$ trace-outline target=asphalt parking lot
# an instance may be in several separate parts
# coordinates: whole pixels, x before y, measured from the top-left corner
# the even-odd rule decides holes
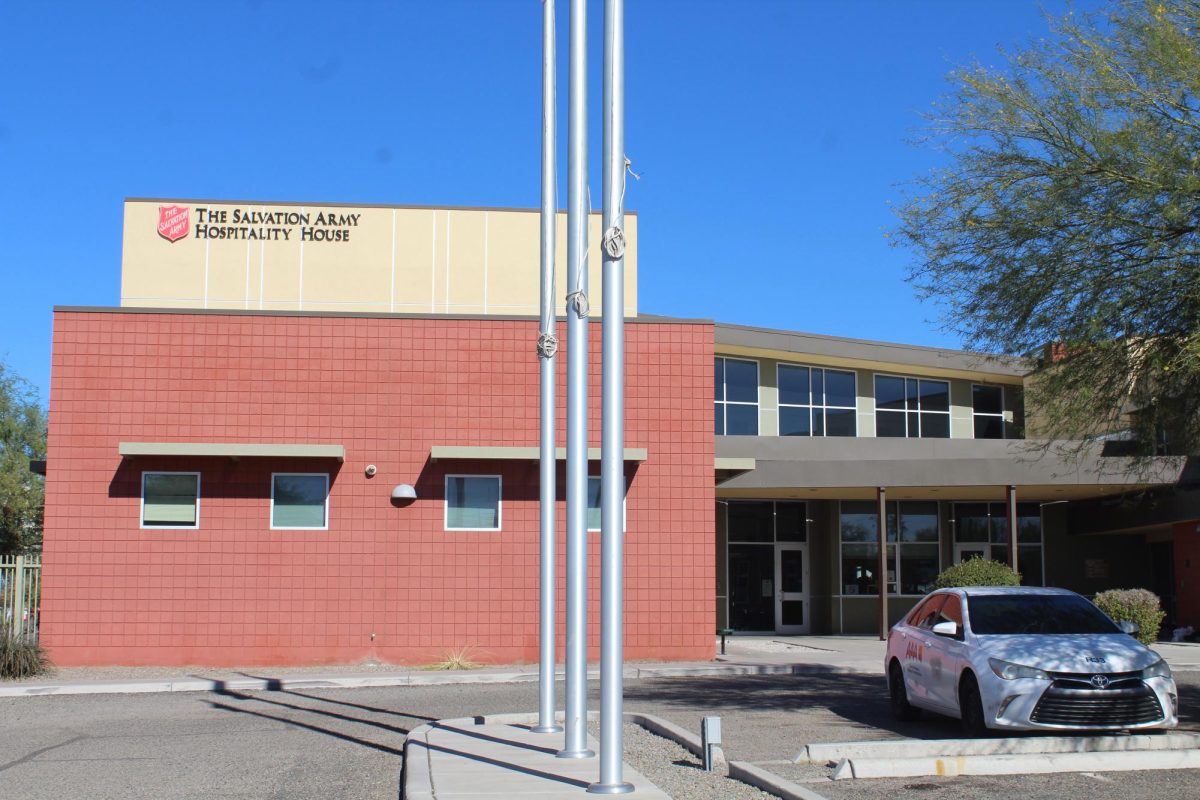
[[[420,686],[344,690],[63,696],[0,698],[0,796],[27,798],[396,798],[405,733],[425,720],[457,716],[534,710],[536,706],[536,683]],[[626,683],[626,708],[661,716],[694,731],[703,715],[719,714],[723,719],[725,750],[730,759],[749,761],[807,785],[828,798],[961,797],[1073,797],[1169,800],[1195,797],[1200,771],[968,778],[918,779],[827,782],[817,769],[792,765],[791,760],[804,743],[901,737],[958,738],[957,722],[933,718],[905,725],[890,720],[883,677],[816,672],[801,676],[736,676],[635,680]],[[1200,730],[1200,673],[1179,673],[1184,729]]]

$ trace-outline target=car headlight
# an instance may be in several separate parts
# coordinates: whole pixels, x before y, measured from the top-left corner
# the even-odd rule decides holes
[[[1171,678],[1172,674],[1168,664],[1164,659],[1160,659],[1155,663],[1148,667],[1142,670],[1141,676],[1143,680],[1154,678]]]
[[[1026,678],[1049,680],[1050,676],[1046,671],[1032,667],[1008,662],[993,658],[989,658],[989,664],[996,675],[1005,680],[1013,680]]]

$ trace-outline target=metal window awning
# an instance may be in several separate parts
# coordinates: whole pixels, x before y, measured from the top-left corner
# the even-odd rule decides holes
[[[345,459],[345,447],[339,444],[281,444],[182,442],[120,442],[118,449],[119,455],[124,457],[159,456],[250,458],[332,458],[342,463]]]
[[[434,462],[441,460],[537,460],[541,457],[539,447],[501,446],[431,446],[429,459]],[[624,448],[624,461],[640,463],[647,461],[648,453],[646,448]],[[601,457],[601,448],[588,448],[587,457],[589,461],[599,461]],[[566,460],[566,449],[559,446],[556,450],[556,460]]]

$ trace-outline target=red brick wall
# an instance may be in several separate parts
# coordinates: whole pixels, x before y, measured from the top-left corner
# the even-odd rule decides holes
[[[438,662],[451,650],[469,646],[476,661],[537,661],[538,523],[537,462],[428,462],[432,445],[536,446],[538,432],[535,321],[59,311],[55,314],[46,507],[42,641],[57,665],[106,664],[269,665],[350,662],[371,658],[400,663]],[[713,328],[709,323],[628,324],[626,445],[648,448],[648,460],[630,473],[626,551],[626,658],[633,659],[709,659],[713,654],[715,556],[712,413]],[[316,443],[345,445],[346,460],[120,458],[120,441]],[[200,527],[196,529],[139,529],[141,472],[160,469],[201,471]],[[328,531],[269,530],[271,471],[331,471]],[[503,475],[502,532],[444,532],[443,476],[448,472]],[[599,642],[599,533],[589,534],[589,622],[593,657]],[[598,323],[591,332],[590,440],[599,446],[600,336]],[[562,649],[564,527],[562,503],[558,512],[559,635]],[[565,442],[565,341],[558,367],[559,443]],[[407,507],[393,506],[389,491],[398,483],[414,483],[420,499]],[[373,479],[363,475],[367,464],[379,467]]]

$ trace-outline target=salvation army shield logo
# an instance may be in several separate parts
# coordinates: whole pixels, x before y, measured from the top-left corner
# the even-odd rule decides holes
[[[157,229],[159,235],[173,243],[186,236],[189,228],[189,209],[180,205],[159,206],[159,219]]]

